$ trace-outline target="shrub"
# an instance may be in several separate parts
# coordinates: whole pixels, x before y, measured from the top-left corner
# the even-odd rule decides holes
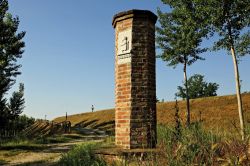
[[[181,127],[181,137],[176,137],[176,128],[159,125],[158,128],[158,142],[161,150],[157,160],[161,159],[161,164],[172,166],[187,165],[250,165],[249,146],[248,140],[243,141],[235,138],[231,138],[221,137],[216,136],[212,133],[203,129],[200,123],[194,123],[187,127]]]
[[[105,161],[99,157],[94,154],[93,150],[96,148],[97,148],[98,144],[90,143],[84,143],[86,144],[81,144],[76,146],[71,150],[67,153],[62,155],[62,157],[59,162],[59,165],[62,166],[105,166],[107,165]]]
[[[199,123],[195,123],[186,128],[184,127],[181,128],[181,137],[176,138],[176,133],[175,128],[168,127],[162,126],[158,126],[158,141],[162,147],[164,151],[164,156],[166,159],[167,165],[189,165],[196,164],[201,165],[205,164],[208,165],[212,165],[213,159],[213,151],[212,146],[217,139],[219,139],[212,134],[213,133],[206,132],[202,129]]]

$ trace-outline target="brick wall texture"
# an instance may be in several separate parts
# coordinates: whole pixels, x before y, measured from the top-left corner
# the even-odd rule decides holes
[[[115,119],[116,124],[115,127],[115,131],[116,145],[125,149],[146,148],[154,148],[156,145],[156,99],[155,62],[155,23],[157,18],[151,11],[135,10],[131,10],[129,11],[120,13],[114,16],[113,23],[115,30],[115,53],[115,102],[116,106]],[[118,33],[127,29],[132,29],[132,38],[131,63],[117,64],[117,44]]]

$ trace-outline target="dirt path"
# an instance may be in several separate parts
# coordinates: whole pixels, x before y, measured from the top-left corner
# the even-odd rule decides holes
[[[66,143],[47,144],[43,150],[18,150],[10,151],[4,150],[6,151],[0,151],[0,165],[12,166],[35,165],[49,165],[55,165],[58,160],[60,159],[62,154],[67,152],[75,145],[88,142],[85,140],[77,140]],[[103,140],[95,140],[96,142],[100,142]]]

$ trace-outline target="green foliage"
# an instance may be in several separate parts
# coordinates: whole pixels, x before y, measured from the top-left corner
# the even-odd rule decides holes
[[[24,107],[25,100],[24,99],[24,84],[21,83],[19,87],[19,91],[17,92],[13,92],[13,93],[8,104],[6,104],[6,106],[3,112],[5,114],[0,117],[3,119],[3,120],[0,125],[2,126],[2,131],[1,129],[0,135],[1,135],[7,131],[8,132],[8,136],[14,136],[18,134],[19,134],[19,132],[26,128],[30,125],[34,123],[35,119],[31,117],[27,117],[26,115],[19,115],[21,114]]]
[[[216,83],[209,83],[204,80],[204,76],[203,75],[195,74],[188,79],[187,83],[189,90],[189,98],[192,99],[203,97],[216,96],[217,96],[216,90],[217,92],[219,85]],[[183,99],[186,98],[186,89],[184,84],[183,86],[179,86],[177,87],[178,91],[176,94],[176,96],[183,98]]]
[[[15,121],[16,125],[16,129],[19,131],[23,131],[21,130],[25,129],[33,124],[34,124],[35,120],[33,117],[29,117],[25,115],[20,115]]]
[[[214,152],[212,148],[213,143],[218,139],[212,134],[208,132],[205,132],[201,127],[199,123],[195,123],[186,128],[181,128],[181,130],[182,136],[177,139],[175,134],[176,132],[174,128],[163,126],[158,126],[158,142],[160,142],[161,143],[166,154],[165,154],[168,165],[174,166],[175,165],[191,165],[195,164],[202,165],[212,165],[213,155]]]
[[[14,119],[9,119],[7,123],[7,125],[5,129],[9,132],[11,131],[15,131],[15,135],[12,135],[17,137],[22,135],[22,131],[31,125],[35,122],[35,119],[31,117],[29,117],[25,115],[20,115],[22,116],[18,116]]]
[[[237,51],[237,55],[240,57],[241,57],[248,54],[249,56],[250,52],[250,31],[247,32],[240,37],[235,43],[235,47]]]
[[[217,33],[219,37],[217,41],[215,42],[214,46],[214,50],[224,49],[231,53],[233,61],[236,87],[237,100],[238,104],[238,108],[240,123],[241,133],[242,139],[245,139],[245,126],[242,102],[241,96],[240,81],[240,76],[238,66],[238,60],[239,56],[243,56],[250,53],[250,38],[249,40],[250,33],[249,29],[250,27],[250,13],[249,0],[209,0],[210,4],[206,6],[207,11],[208,11],[207,15],[209,19],[212,30]],[[204,1],[206,0],[199,0]]]
[[[22,57],[23,50],[22,49],[25,45],[23,41],[22,40],[25,34],[25,32],[23,32],[17,33],[19,22],[19,18],[17,17],[15,18],[10,15],[12,14],[7,13],[8,9],[8,4],[7,0],[0,0],[0,54],[0,75],[1,79],[0,84],[0,89],[1,95],[5,94],[15,82],[14,77],[15,77],[20,74],[22,74],[17,70],[22,66],[16,63],[18,59]]]
[[[95,155],[93,151],[98,145],[93,143],[85,143],[87,144],[83,144],[75,146],[74,148],[67,153],[62,155],[62,157],[59,162],[59,165],[64,166],[105,166],[107,165],[105,161],[102,159],[96,156]]]
[[[156,41],[161,51],[159,56],[162,60],[167,62],[167,65],[175,67],[179,64],[183,64],[184,80],[186,89],[187,113],[187,119],[186,124],[189,125],[190,123],[190,115],[189,96],[187,82],[187,66],[192,64],[198,60],[205,60],[199,54],[204,53],[207,49],[200,46],[203,38],[207,37],[209,30],[208,22],[207,17],[201,14],[199,8],[203,8],[205,3],[197,1],[171,0],[162,0],[163,3],[169,5],[172,10],[165,13],[158,9],[158,14],[160,25],[161,26],[156,28],[157,34]]]
[[[158,14],[160,25],[161,26],[156,28],[158,34],[156,39],[158,46],[162,51],[159,57],[161,57],[164,61],[168,62],[168,66],[175,66],[180,63],[190,65],[197,60],[201,60],[204,59],[198,55],[204,52],[208,49],[204,48],[199,48],[203,37],[206,37],[208,30],[204,24],[206,17],[200,19],[199,10],[195,10],[195,6],[198,8],[203,6],[203,4],[197,4],[190,1],[161,0],[166,4],[172,8],[172,11],[164,13],[158,8]],[[193,17],[195,19],[189,19]]]
[[[238,165],[249,165],[250,163],[248,150],[249,148],[249,140],[244,140],[246,141],[239,140],[234,137],[220,137],[216,134],[210,132],[202,128],[202,123],[195,122],[187,128],[181,126],[181,137],[176,138],[177,128],[172,127],[168,126],[158,125],[157,129],[158,139],[158,144],[160,147],[161,152],[157,159],[161,161],[159,165],[168,165],[172,166],[189,165]]]
[[[23,138],[19,137],[14,139],[8,140],[2,140],[0,143],[0,149],[3,150],[13,150],[17,149],[22,150],[42,150],[46,148],[45,146],[37,144],[32,141],[25,138]]]
[[[21,66],[21,65],[17,63],[17,60],[21,58],[23,53],[23,49],[25,45],[25,44],[22,40],[25,35],[25,32],[22,32],[18,33],[19,19],[18,17],[12,17],[12,15],[6,11],[8,11],[8,1],[6,0],[0,0],[0,124],[1,128],[6,127],[7,124],[6,124],[10,117],[10,111],[7,107],[7,100],[5,97],[5,95],[15,82],[15,77],[16,77],[22,73],[18,70]]]
[[[15,119],[21,114],[23,109],[24,109],[24,102],[25,104],[24,95],[24,84],[22,83],[20,83],[19,87],[19,91],[17,92],[13,92],[12,96],[11,97],[8,105],[7,105],[9,112],[10,110],[10,115],[11,115],[13,119]]]
[[[216,50],[221,49],[225,49],[229,51],[230,51],[231,47],[235,48],[238,55],[245,56],[243,55],[249,54],[250,49],[249,44],[250,46],[250,42],[249,35],[250,31],[244,28],[250,27],[250,14],[249,1],[247,0],[231,0],[233,1],[225,0],[209,0],[211,1],[210,5],[207,5],[206,8],[210,10],[208,16],[210,20],[211,26],[214,32],[217,32],[220,38],[215,42],[214,49]]]

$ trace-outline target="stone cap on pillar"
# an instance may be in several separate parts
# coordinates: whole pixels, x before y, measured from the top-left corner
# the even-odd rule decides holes
[[[148,10],[143,10],[134,9],[130,10],[118,13],[119,14],[114,15],[112,22],[113,27],[115,28],[116,27],[116,23],[123,20],[130,18],[137,18],[135,17],[143,18],[147,18],[151,19],[154,24],[155,24],[157,20],[157,16],[152,12]]]

